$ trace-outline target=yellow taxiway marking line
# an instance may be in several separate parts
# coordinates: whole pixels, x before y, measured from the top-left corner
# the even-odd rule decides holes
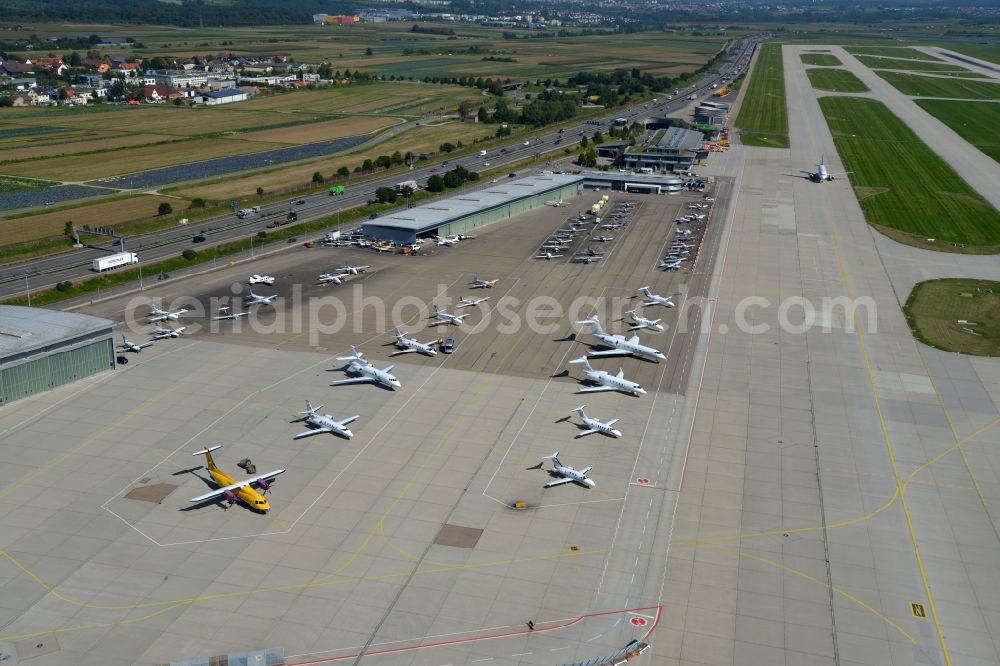
[[[716,546],[709,546],[714,550],[734,553],[740,557],[749,559],[778,569],[786,573],[797,576],[824,588],[828,589],[860,606],[906,637],[913,645],[918,643],[912,635],[891,619],[869,604],[846,591],[830,584],[805,572],[764,557],[748,552],[744,549]]]

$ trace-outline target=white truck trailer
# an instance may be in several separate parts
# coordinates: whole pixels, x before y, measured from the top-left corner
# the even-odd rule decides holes
[[[97,258],[93,260],[93,270],[97,272],[101,272],[119,267],[138,263],[139,259],[136,254],[129,252],[121,252]]]

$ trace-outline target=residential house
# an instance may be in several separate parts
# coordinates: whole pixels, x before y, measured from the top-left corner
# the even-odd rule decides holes
[[[127,79],[135,79],[141,74],[140,65],[136,63],[123,62],[114,66],[111,71],[115,76]]]
[[[21,78],[11,78],[8,80],[6,85],[13,88],[18,91],[26,91],[36,86],[38,81],[33,77],[23,77]]]
[[[98,74],[82,73],[73,77],[73,83],[83,86],[93,88],[104,87],[104,80],[102,76]]]
[[[41,86],[37,86],[27,90],[27,97],[32,106],[45,105],[53,102],[52,96],[49,89]]]
[[[99,74],[104,74],[110,72],[110,66],[106,61],[98,59],[87,59],[82,62],[82,66],[91,71],[96,72]]]
[[[164,84],[144,85],[142,96],[147,102],[161,103],[171,101],[181,98],[182,94],[174,88]]]
[[[14,76],[16,76],[34,73],[34,65],[29,61],[24,63],[14,60],[4,60],[0,66],[4,73]]]
[[[33,60],[33,65],[37,68],[44,70],[59,76],[69,70],[69,66],[60,58],[56,57],[40,57]]]

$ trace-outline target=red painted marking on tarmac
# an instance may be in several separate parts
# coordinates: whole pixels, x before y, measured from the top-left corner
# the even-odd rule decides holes
[[[646,619],[641,617],[634,617],[630,619],[631,624],[635,626],[645,626],[647,623]]]
[[[533,630],[521,630],[475,637],[455,639],[430,643],[381,649],[364,652],[364,656],[373,656],[431,648],[440,647],[533,634],[545,633],[570,627],[589,618],[652,610],[656,610],[656,618],[653,624],[644,636],[642,640],[646,639],[658,625],[662,612],[662,605],[589,613],[559,624],[548,627],[537,627]],[[295,662],[288,662],[286,666],[302,666],[348,660],[362,656],[361,651],[350,654]],[[643,618],[642,626],[647,624]]]
[[[650,480],[647,478],[641,477],[637,479],[637,484],[642,485],[646,485],[650,483]]]

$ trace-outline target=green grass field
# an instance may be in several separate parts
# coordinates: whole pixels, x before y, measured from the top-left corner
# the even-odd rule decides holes
[[[890,237],[922,246],[957,252],[989,253],[1000,252],[1000,214],[960,177],[907,126],[878,101],[847,97],[822,97],[818,102],[832,132],[837,149],[846,169],[851,171],[850,180],[868,222],[883,231],[894,230]],[[927,238],[937,239],[929,245]]]
[[[0,176],[0,194],[12,193],[13,192],[40,188],[52,185],[53,183],[41,180],[26,179],[22,179],[14,177],[4,176]]]
[[[926,62],[908,59],[885,57],[858,55],[857,59],[863,64],[872,69],[884,69],[933,72],[967,72],[965,68],[956,65],[934,62]]]
[[[831,54],[817,53],[803,53],[800,56],[802,62],[807,65],[832,67],[839,66],[842,64],[838,57]]]
[[[741,142],[746,145],[788,148],[789,144],[787,114],[781,46],[776,44],[763,44],[757,59],[735,126],[741,130],[740,135]]]
[[[876,46],[848,46],[844,49],[850,53],[857,56],[876,56],[887,57],[910,60],[919,60],[936,61],[941,59],[910,47]]]
[[[973,145],[996,161],[1000,163],[1000,104],[984,102],[973,102],[949,100],[916,100],[916,103],[926,111],[940,120]]]
[[[1000,356],[1000,282],[968,279],[939,279],[918,283],[911,292],[903,309],[905,315],[915,337],[929,346],[948,351],[984,356]]]
[[[814,89],[835,92],[857,93],[869,91],[869,88],[852,73],[842,69],[831,69],[816,68],[805,70]]]
[[[879,71],[876,73],[903,93],[912,96],[963,99],[1000,99],[1000,83],[988,83],[984,82],[936,77],[927,77],[913,74]]]

